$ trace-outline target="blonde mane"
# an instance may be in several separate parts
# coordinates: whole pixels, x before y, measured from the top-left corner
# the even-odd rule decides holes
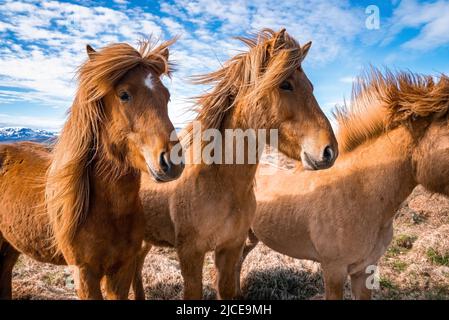
[[[215,84],[214,88],[209,92],[197,98],[197,107],[193,110],[198,113],[196,120],[201,122],[203,129],[222,129],[223,122],[227,114],[238,104],[244,104],[248,109],[248,115],[255,115],[250,110],[259,107],[263,104],[263,98],[279,86],[281,82],[299,68],[304,56],[303,51],[298,42],[286,33],[284,28],[278,32],[268,29],[264,29],[250,38],[237,37],[249,47],[249,51],[237,55],[227,61],[221,69],[211,73],[197,76],[193,78],[194,83],[205,85]],[[186,129],[186,137],[192,138],[192,127],[190,124]],[[256,123],[260,119],[255,119],[248,116],[246,121]]]
[[[125,43],[113,44],[108,46],[97,52],[88,53],[90,58],[79,68],[77,75],[79,85],[75,99],[69,113],[69,117],[53,150],[53,159],[47,174],[46,189],[46,205],[54,235],[53,244],[59,249],[68,245],[73,239],[78,227],[84,220],[89,209],[91,163],[94,158],[105,157],[104,153],[99,150],[101,145],[100,128],[104,123],[102,100],[127,73],[139,65],[151,68],[161,74],[170,75],[172,67],[165,57],[164,52],[175,40],[171,40],[163,43],[157,47],[149,41],[142,41],[138,50]]]
[[[350,104],[337,109],[334,114],[339,126],[338,140],[341,151],[348,152],[367,141],[380,135],[402,124],[409,124],[416,119],[428,117],[436,114],[441,117],[447,116],[449,109],[449,77],[441,75],[438,82],[434,81],[433,77],[415,74],[410,72],[402,72],[394,73],[388,70],[383,73],[377,69],[372,68],[370,72],[358,78],[354,84]]]

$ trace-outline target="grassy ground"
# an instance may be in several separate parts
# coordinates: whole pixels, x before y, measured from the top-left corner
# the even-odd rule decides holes
[[[374,293],[375,299],[449,299],[449,199],[427,192],[419,186],[401,207],[395,220],[395,237],[380,264],[381,288]],[[308,261],[295,260],[272,251],[260,243],[246,260],[242,274],[242,286],[245,299],[309,299],[323,292],[321,272],[319,264]],[[15,299],[75,299],[76,297],[69,268],[37,263],[22,255],[14,270],[13,293]],[[176,254],[172,249],[154,248],[147,257],[144,269],[144,282],[148,299],[180,299],[182,294],[182,280]],[[204,267],[205,298],[210,299],[215,298],[215,291],[213,287],[214,272],[212,255],[208,255]],[[349,283],[346,287],[346,297],[350,297]]]

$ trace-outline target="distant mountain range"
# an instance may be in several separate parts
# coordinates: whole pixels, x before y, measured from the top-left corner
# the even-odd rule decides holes
[[[58,136],[57,132],[39,129],[35,129],[18,127],[7,127],[1,128],[0,126],[0,143],[6,143],[24,141],[43,142],[50,141],[54,139]],[[176,131],[179,132],[183,129],[180,128],[176,128]]]
[[[5,128],[0,128],[0,143],[10,142],[27,141],[42,142],[50,140],[56,137],[57,133],[55,132],[39,129],[24,128],[12,127],[7,127]]]

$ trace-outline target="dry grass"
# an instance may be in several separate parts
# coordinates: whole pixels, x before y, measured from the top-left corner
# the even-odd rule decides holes
[[[438,195],[429,194],[422,187],[418,187],[402,206],[395,221],[395,237],[386,254],[380,262],[381,289],[374,292],[375,299],[449,299],[449,199]],[[260,243],[248,257],[243,268],[242,277],[244,299],[309,299],[324,292],[319,264],[308,261],[296,260],[272,251]],[[13,294],[15,299],[76,299],[69,269],[35,262],[23,255],[14,269]],[[154,248],[147,257],[144,269],[144,283],[148,299],[180,299],[182,294],[182,280],[176,254],[172,249]],[[205,299],[212,299],[216,297],[213,282],[214,277],[213,256],[209,253],[204,266]],[[346,297],[350,297],[349,283],[347,284]]]
[[[440,195],[427,193],[422,187],[417,187],[398,212],[395,222],[395,237],[386,254],[381,261],[381,273],[383,288],[375,294],[378,298],[387,299],[449,299],[449,199]]]

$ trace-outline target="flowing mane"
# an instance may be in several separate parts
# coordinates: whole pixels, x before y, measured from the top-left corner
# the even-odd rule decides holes
[[[197,107],[194,109],[198,114],[195,120],[201,122],[203,129],[222,129],[223,121],[230,110],[240,103],[245,103],[249,109],[259,107],[263,103],[262,97],[279,86],[282,81],[299,68],[305,54],[298,42],[286,33],[284,28],[278,32],[268,29],[264,29],[250,38],[236,37],[249,47],[249,51],[237,55],[227,61],[221,69],[211,73],[193,77],[193,83],[207,85],[216,85],[211,91],[202,95],[197,98]],[[186,129],[186,137],[192,137],[192,127],[190,124]],[[250,122],[253,119],[245,119]]]
[[[101,149],[101,141],[100,130],[103,120],[103,104],[102,100],[127,73],[139,65],[151,68],[161,74],[170,75],[172,67],[165,57],[164,52],[175,40],[171,40],[156,46],[149,41],[141,42],[138,51],[126,43],[112,44],[97,52],[90,52],[87,61],[78,69],[77,76],[79,84],[75,99],[69,113],[68,119],[53,150],[53,160],[47,173],[46,190],[46,204],[54,236],[54,243],[59,248],[68,245],[73,238],[78,226],[83,222],[89,208],[91,163],[94,157],[101,158],[107,156]]]
[[[337,109],[334,114],[339,126],[338,139],[341,151],[346,152],[351,151],[368,140],[376,137],[402,124],[409,123],[415,119],[427,117],[436,114],[442,117],[448,115],[449,107],[449,77],[443,74],[436,83],[432,76],[426,76],[408,72],[400,72],[394,73],[388,70],[383,73],[374,67],[369,73],[358,78],[354,84],[350,104]]]

